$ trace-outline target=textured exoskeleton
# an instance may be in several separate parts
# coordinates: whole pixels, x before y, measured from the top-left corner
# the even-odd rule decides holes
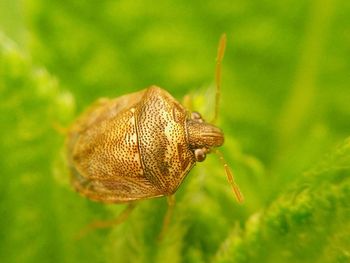
[[[203,161],[211,148],[222,145],[224,139],[222,131],[218,128],[203,121],[200,115],[196,112],[190,113],[166,91],[156,86],[147,89],[113,99],[100,100],[80,117],[70,129],[67,142],[69,163],[72,173],[73,184],[80,193],[91,199],[106,202],[120,203],[160,196],[172,195],[177,189],[187,174],[197,161]]]

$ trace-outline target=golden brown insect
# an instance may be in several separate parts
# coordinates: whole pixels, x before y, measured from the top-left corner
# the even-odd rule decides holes
[[[218,153],[221,161],[223,161],[228,178],[239,202],[244,200],[221,154],[214,149],[224,143],[224,134],[218,127],[204,121],[200,114],[196,112],[191,113],[176,100],[166,91],[153,85],[147,89],[113,99],[100,100],[82,115],[70,128],[67,140],[68,159],[72,175],[72,182],[77,191],[90,199],[103,202],[124,203],[156,197],[173,195],[195,163],[204,161],[207,153],[214,151]],[[216,69],[216,80],[217,86],[215,120],[218,116],[218,112],[221,66],[227,36],[223,35],[220,41]]]

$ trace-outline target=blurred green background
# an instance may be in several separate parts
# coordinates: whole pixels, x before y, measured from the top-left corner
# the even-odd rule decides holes
[[[350,262],[350,142],[347,138],[350,134],[350,4],[348,0],[266,1],[183,1],[179,0],[151,1],[126,1],[0,0],[0,255],[3,262]],[[94,219],[114,219],[123,209],[124,205],[108,205],[92,202],[76,194],[70,186],[64,155],[64,136],[58,130],[69,125],[87,106],[100,97],[116,97],[155,84],[167,90],[180,101],[188,93],[195,99],[193,107],[209,119],[213,115],[214,73],[217,44],[222,32],[227,32],[228,44],[223,64],[222,104],[219,125],[225,133],[224,155],[233,170],[246,200],[242,206],[235,201],[221,164],[216,156],[210,156],[192,170],[176,195],[177,203],[169,230],[162,242],[156,242],[167,207],[165,198],[141,201],[126,223],[114,228],[94,231],[79,239],[75,238],[80,230]]]

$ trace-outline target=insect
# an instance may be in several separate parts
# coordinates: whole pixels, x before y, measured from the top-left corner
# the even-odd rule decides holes
[[[227,176],[238,201],[242,203],[243,197],[222,155],[216,148],[224,144],[224,136],[222,131],[213,124],[206,122],[198,112],[190,112],[175,99],[165,90],[155,86],[151,86],[147,89],[112,99],[102,99],[97,102],[78,118],[68,131],[67,144],[68,160],[72,176],[72,182],[76,190],[84,196],[92,200],[109,203],[130,203],[128,207],[113,223],[121,222],[134,207],[134,201],[164,196],[168,196],[170,207],[173,203],[172,197],[186,176],[196,163],[204,161],[208,153],[212,152],[217,153],[224,165]],[[220,95],[221,65],[226,44],[226,34],[220,38],[216,67],[216,101],[214,122],[217,118]],[[94,227],[102,227],[107,226],[111,223],[96,223]],[[170,211],[166,216],[165,221],[169,221]]]

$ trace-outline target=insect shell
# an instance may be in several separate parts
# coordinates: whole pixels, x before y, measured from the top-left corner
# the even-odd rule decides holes
[[[174,194],[192,167],[198,162],[204,161],[207,153],[214,147],[222,146],[224,139],[223,131],[213,125],[205,122],[198,112],[190,112],[186,109],[165,90],[155,86],[147,89],[113,99],[100,100],[80,117],[70,129],[67,141],[68,158],[71,171],[73,184],[77,191],[90,199],[103,202],[120,203]]]

